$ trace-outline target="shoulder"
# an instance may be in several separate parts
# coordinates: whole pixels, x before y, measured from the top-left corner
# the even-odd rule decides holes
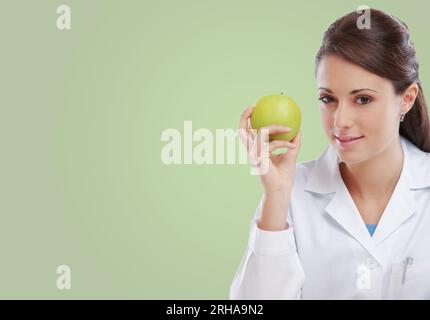
[[[406,166],[408,171],[409,177],[409,184],[412,189],[417,189],[426,188],[430,187],[430,153],[423,151],[417,147],[408,140],[402,137],[403,146],[407,148],[403,150],[406,151]]]

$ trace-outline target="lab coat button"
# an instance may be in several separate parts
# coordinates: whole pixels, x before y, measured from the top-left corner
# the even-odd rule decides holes
[[[372,258],[368,258],[366,262],[366,266],[370,269],[375,269],[379,267],[379,266],[378,262],[374,259]]]

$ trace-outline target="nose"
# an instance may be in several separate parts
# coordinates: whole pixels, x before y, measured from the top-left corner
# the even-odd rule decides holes
[[[333,125],[338,128],[343,128],[350,127],[352,123],[352,113],[351,107],[344,103],[343,104],[339,103],[336,110],[333,115],[334,120],[334,124]]]

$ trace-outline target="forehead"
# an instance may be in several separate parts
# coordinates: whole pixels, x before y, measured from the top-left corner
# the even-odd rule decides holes
[[[367,88],[375,90],[379,92],[393,90],[391,82],[387,79],[381,77],[363,68],[340,57],[332,55],[328,55],[321,60],[317,70],[317,75],[316,75],[318,87],[328,88],[335,92],[349,91],[362,88]]]

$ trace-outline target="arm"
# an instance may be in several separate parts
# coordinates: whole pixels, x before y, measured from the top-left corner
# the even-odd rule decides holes
[[[248,247],[243,256],[230,288],[229,299],[295,299],[300,298],[300,293],[305,277],[296,248],[293,227],[290,219],[289,228],[277,231],[269,231],[263,230],[258,227],[258,223],[264,203],[264,196],[257,209],[251,224]]]

